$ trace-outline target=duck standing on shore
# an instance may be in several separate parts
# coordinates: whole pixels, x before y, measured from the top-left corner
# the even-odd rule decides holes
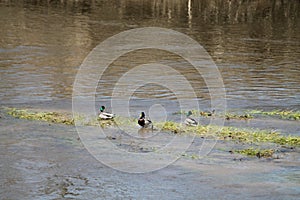
[[[191,126],[197,126],[198,124],[198,123],[195,119],[191,118],[192,113],[190,110],[187,114],[187,117],[184,122],[186,124],[184,125]]]
[[[100,119],[105,120],[113,119],[115,116],[115,114],[104,112],[105,110],[105,106],[101,106],[99,110],[100,110],[99,117]]]
[[[146,119],[144,111],[143,113],[142,111],[139,120],[138,118],[138,123],[141,127],[146,128],[152,128],[153,130],[153,125],[151,120],[147,119]]]

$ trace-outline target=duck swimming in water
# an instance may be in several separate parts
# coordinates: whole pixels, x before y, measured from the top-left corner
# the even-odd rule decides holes
[[[139,120],[138,118],[138,123],[141,127],[146,128],[153,128],[153,125],[151,120],[145,118],[145,113],[143,112],[142,111]]]
[[[197,126],[198,124],[198,123],[195,119],[191,118],[192,113],[190,110],[187,114],[187,117],[184,122],[187,126]]]
[[[99,117],[101,119],[106,120],[113,119],[115,116],[115,114],[104,112],[105,108],[105,106],[101,106],[99,110],[100,110]]]

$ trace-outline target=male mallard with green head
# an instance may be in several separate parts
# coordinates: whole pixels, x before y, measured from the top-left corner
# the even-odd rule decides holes
[[[184,122],[187,126],[197,126],[198,124],[198,123],[195,119],[191,118],[192,113],[190,110],[187,114],[187,117]]]
[[[138,118],[138,123],[141,127],[146,128],[153,128],[153,125],[151,120],[145,118],[145,113],[143,112],[142,111],[139,120]]]
[[[101,106],[99,110],[100,110],[99,117],[101,119],[106,120],[113,119],[115,116],[115,114],[104,112],[105,108],[105,106]]]

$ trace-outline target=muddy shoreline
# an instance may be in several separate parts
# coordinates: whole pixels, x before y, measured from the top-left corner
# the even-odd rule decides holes
[[[1,193],[1,199],[65,199],[153,199],[157,198],[168,199],[210,199],[214,198],[233,199],[297,199],[300,193],[300,176],[299,172],[300,160],[299,150],[284,153],[285,156],[278,159],[260,159],[227,152],[231,147],[236,144],[224,141],[219,141],[211,153],[205,157],[197,158],[190,156],[197,153],[201,144],[201,138],[196,138],[186,153],[180,159],[164,168],[150,173],[140,174],[134,174],[121,172],[104,165],[93,157],[84,147],[78,138],[78,134],[73,126],[69,126],[45,122],[16,119],[6,114],[1,111],[1,178],[2,182]],[[117,139],[112,142],[126,144],[125,140],[121,141]]]

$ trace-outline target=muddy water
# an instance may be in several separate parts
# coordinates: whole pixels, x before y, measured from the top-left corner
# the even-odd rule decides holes
[[[41,122],[13,119],[2,112],[0,144],[1,160],[1,199],[87,199],[154,199],[158,198],[169,199],[199,199],[206,198],[238,199],[242,198],[249,199],[296,199],[299,195],[299,167],[300,161],[299,152],[288,153],[280,159],[271,160],[247,158],[237,154],[227,153],[236,144],[218,142],[213,150],[209,155],[199,159],[193,159],[189,156],[197,154],[202,143],[202,138],[197,138],[182,158],[162,169],[154,172],[143,174],[135,174],[120,172],[104,165],[91,156],[78,139],[75,128],[62,125],[58,125]],[[129,142],[122,139],[115,139],[114,143],[125,146]],[[113,154],[106,155],[112,157],[117,161],[121,159]],[[122,167],[131,163],[121,162]]]
[[[96,1],[6,1],[0,1],[0,105],[59,110],[71,110],[72,87],[79,66],[91,50],[102,41],[124,30],[152,26],[169,28],[188,35],[203,45],[218,66],[226,88],[228,108],[233,110],[254,109],[300,109],[300,34],[300,1],[252,1],[194,0],[158,1],[154,0]],[[245,199],[295,199],[300,195],[299,160],[299,152],[288,153],[278,160],[262,160],[245,158],[227,152],[236,145],[219,142],[210,155],[204,159],[183,158],[164,169],[152,173],[137,175],[121,173],[105,166],[93,158],[78,140],[76,130],[72,127],[13,119],[1,112],[1,143],[1,186],[0,193],[1,199],[54,199],[58,198],[83,199],[157,199],[198,199],[202,198]],[[152,50],[130,53],[116,60],[99,83],[96,96],[97,105],[101,103],[109,104],[110,94],[113,84],[125,70],[138,64],[156,62],[162,60],[172,66],[186,65],[184,61],[176,56],[167,52]],[[141,109],[148,108],[154,104],[160,104],[164,106],[168,114],[178,111],[178,103],[172,91],[162,87],[147,85],[133,93],[130,111],[135,118]],[[286,133],[300,135],[299,123],[272,119],[267,121],[236,122],[231,120],[228,125],[278,129]],[[195,74],[189,66],[181,70],[195,89],[201,109],[210,111],[210,96],[203,79]],[[202,142],[196,140],[187,153],[192,155],[197,154]],[[123,141],[125,147],[129,141]]]
[[[90,51],[102,41],[122,31],[140,27],[155,26],[169,28],[186,34],[200,43],[206,49],[217,64],[222,75],[227,94],[228,108],[272,107],[281,108],[299,108],[299,81],[300,29],[300,6],[298,1],[254,1],[250,2],[236,1],[213,1],[199,0],[185,1],[181,0],[173,1],[159,1],[151,0],[135,1],[130,0],[121,2],[101,1],[54,1],[50,2],[44,1],[27,2],[1,1],[0,6],[1,26],[0,35],[1,103],[21,103],[47,101],[62,99],[71,99],[73,82],[79,66]],[[117,79],[121,68],[138,64],[164,60],[168,60],[170,67],[176,61],[178,65],[182,64],[173,55],[159,51],[134,52],[124,58],[117,59],[112,65],[104,78],[104,84],[97,89],[98,101],[109,96],[108,90],[114,86],[108,81]],[[187,66],[182,72],[194,86],[200,103],[203,108],[209,107],[210,98],[205,84],[201,77],[195,77],[191,68]],[[133,97],[165,100],[170,101],[176,98],[171,91],[161,88],[154,96],[149,94],[150,88],[143,88],[144,92],[136,92]]]

